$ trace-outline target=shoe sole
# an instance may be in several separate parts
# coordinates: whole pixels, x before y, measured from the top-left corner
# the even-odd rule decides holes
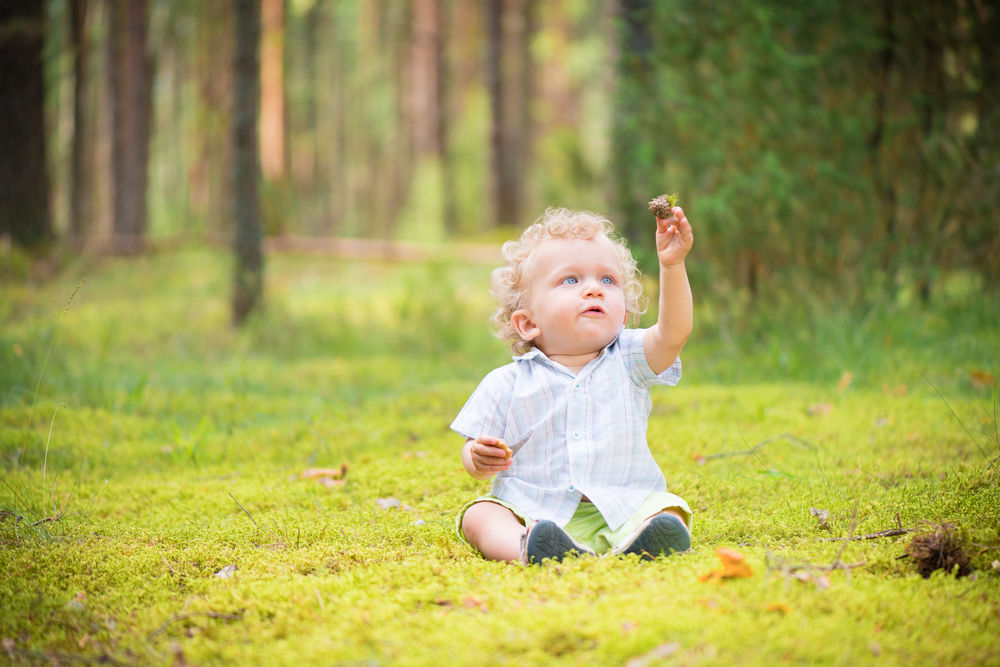
[[[589,550],[581,549],[563,529],[553,522],[548,520],[542,520],[537,522],[531,530],[527,538],[526,552],[528,564],[540,564],[545,558],[560,562],[572,552],[582,555],[594,555]]]
[[[620,555],[635,554],[640,555],[642,560],[651,560],[660,555],[670,555],[688,550],[691,545],[690,535],[683,523],[678,517],[667,514],[662,514],[654,517],[630,545],[620,552]]]

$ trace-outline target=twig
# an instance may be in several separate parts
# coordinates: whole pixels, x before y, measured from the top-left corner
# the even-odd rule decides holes
[[[48,523],[50,522],[54,523],[62,519],[64,515],[62,513],[52,516],[46,517],[35,522],[28,524],[29,526],[34,527],[44,523]]]
[[[167,619],[162,625],[147,636],[146,641],[151,642],[154,638],[165,630],[173,623],[195,617],[203,617],[216,618],[228,620],[242,620],[242,616],[211,611],[197,611],[181,614],[176,614]]]
[[[908,529],[892,529],[864,535],[845,538],[819,538],[819,541],[851,541],[877,539],[884,537],[889,537],[906,534],[915,531],[915,528],[910,528]]]
[[[752,448],[748,446],[747,450],[739,450],[719,452],[701,457],[704,461],[706,461],[734,456],[747,456],[756,455],[756,450],[774,442],[783,439],[793,443],[796,441],[810,448],[814,448],[809,443],[788,433],[784,433],[762,441],[753,446]]]

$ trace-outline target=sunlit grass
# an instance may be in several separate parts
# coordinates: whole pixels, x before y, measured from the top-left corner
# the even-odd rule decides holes
[[[318,665],[343,664],[621,664],[667,642],[680,645],[662,664],[1000,664],[1000,575],[990,566],[1000,553],[1000,496],[994,389],[974,384],[970,369],[996,375],[998,342],[987,299],[961,309],[962,293],[927,310],[890,303],[862,313],[805,303],[798,318],[779,308],[750,315],[702,302],[700,330],[684,352],[685,378],[676,389],[655,391],[648,441],[670,484],[695,510],[693,552],[649,565],[626,560],[581,561],[533,569],[485,562],[460,545],[454,535],[454,510],[486,488],[461,470],[460,439],[447,427],[482,375],[508,358],[486,330],[488,266],[376,264],[278,256],[268,266],[267,311],[242,332],[229,328],[227,256],[191,249],[177,254],[75,265],[41,287],[9,282],[0,285],[0,507],[0,637],[16,664],[109,658],[129,664],[205,664]],[[768,562],[830,566],[843,545],[822,538],[866,534],[927,521],[957,524],[970,542],[975,578],[920,577],[903,555],[909,535],[848,543],[839,559],[860,566],[803,582],[766,567]],[[718,545],[745,552],[753,578],[701,584],[697,577],[715,568]],[[346,483],[330,487],[300,477],[306,467],[338,467],[349,463]],[[32,396],[51,336],[57,335],[32,414]],[[830,531],[821,531],[809,508],[828,510]],[[66,299],[84,275],[87,282],[60,323]],[[382,509],[378,499],[398,498],[400,508]],[[231,579],[214,576],[227,565],[238,566]]]

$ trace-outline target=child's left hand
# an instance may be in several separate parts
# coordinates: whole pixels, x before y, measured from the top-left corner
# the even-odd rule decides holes
[[[682,263],[693,245],[693,231],[681,207],[676,206],[671,209],[672,215],[665,219],[657,218],[656,244],[660,265],[664,267],[673,266]]]

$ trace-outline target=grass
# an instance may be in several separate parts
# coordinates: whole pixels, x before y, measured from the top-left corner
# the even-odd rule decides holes
[[[42,285],[7,280],[0,288],[0,503],[6,513],[0,526],[0,658],[18,665],[112,661],[129,665],[238,664],[285,665],[620,665],[644,655],[648,664],[1000,664],[1000,537],[1000,489],[994,388],[975,387],[970,371],[998,374],[997,302],[953,283],[926,310],[898,302],[858,310],[803,299],[750,313],[733,301],[699,299],[699,328],[685,352],[685,378],[676,389],[655,391],[648,441],[672,488],[696,510],[693,551],[654,563],[599,559],[531,569],[482,561],[456,541],[454,510],[486,488],[461,471],[460,440],[447,427],[480,378],[507,357],[486,332],[488,266],[367,264],[284,256],[270,259],[266,314],[241,332],[228,328],[228,257],[208,250],[190,250],[129,260],[81,260]],[[924,580],[902,555],[910,535],[845,543],[822,540],[925,523],[955,523],[970,545],[974,578],[939,572]],[[718,567],[719,546],[740,550],[755,573],[751,578],[701,583],[698,577]],[[329,488],[299,475],[306,467],[335,467],[350,463],[346,483]],[[809,508],[829,510],[829,532],[820,530]],[[863,566],[820,575],[836,558]],[[85,275],[88,280],[60,320],[68,296]],[[652,648],[676,642],[672,656],[654,658]],[[801,582],[790,565],[814,567]],[[384,509],[376,500],[398,498],[401,507]],[[229,578],[215,576],[229,564],[238,567]]]

